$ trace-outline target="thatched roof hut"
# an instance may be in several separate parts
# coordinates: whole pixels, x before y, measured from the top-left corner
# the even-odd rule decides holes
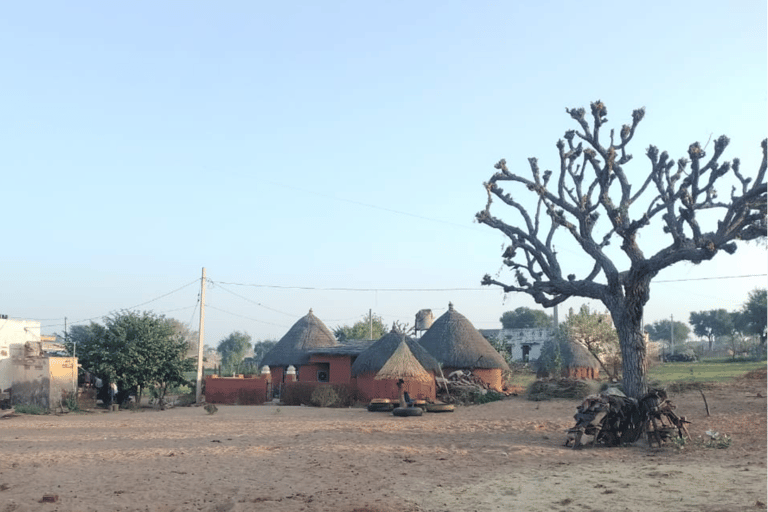
[[[472,324],[469,320],[454,309],[453,304],[449,304],[449,310],[437,319],[426,333],[419,339],[419,343],[441,363],[444,368],[463,369],[490,369],[509,370],[509,367],[504,359]]]
[[[285,367],[291,365],[298,366],[309,362],[309,350],[324,347],[330,347],[339,346],[338,342],[330,330],[313,313],[311,309],[309,313],[297,321],[272,349],[263,358],[261,364],[270,366]]]
[[[374,343],[357,357],[351,368],[351,373],[361,394],[370,398],[383,398],[398,399],[401,391],[397,385],[397,381],[402,378],[405,382],[402,391],[406,391],[414,398],[434,400],[436,395],[435,373],[439,373],[440,369],[438,361],[413,339],[393,329],[393,330]]]
[[[407,381],[434,382],[434,375],[427,372],[415,357],[405,341],[403,340],[374,378],[378,380],[389,379],[402,379]]]
[[[537,362],[537,377],[556,376],[559,370],[560,376],[581,379],[595,379],[599,377],[600,365],[596,358],[582,345],[573,341],[561,339],[553,339],[544,344],[539,358]]]
[[[393,330],[377,341],[359,355],[351,367],[352,376],[356,377],[363,374],[378,373],[390,359],[402,343],[406,345],[417,362],[427,371],[439,372],[440,368],[438,361],[432,355],[413,339],[402,333]]]

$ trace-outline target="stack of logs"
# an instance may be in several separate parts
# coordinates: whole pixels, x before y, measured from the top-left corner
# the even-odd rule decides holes
[[[566,447],[573,443],[573,448],[580,447],[582,435],[593,436],[592,445],[599,444],[614,446],[636,442],[645,433],[650,446],[655,441],[659,446],[675,437],[690,438],[686,425],[690,422],[683,416],[679,416],[673,411],[676,407],[667,397],[666,392],[662,389],[652,389],[638,401],[625,396],[616,390],[610,390],[601,394],[588,396],[577,408],[577,413],[574,417],[576,425],[567,431]]]
[[[436,380],[438,397],[443,401],[447,403],[453,402],[453,397],[475,392],[484,393],[489,389],[488,384],[468,370],[457,370],[452,372],[443,378],[438,377]]]

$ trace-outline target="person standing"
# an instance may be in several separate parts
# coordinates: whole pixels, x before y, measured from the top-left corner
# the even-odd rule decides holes
[[[110,398],[110,406],[114,405],[116,397],[118,392],[118,388],[115,382],[114,381],[110,383],[110,388],[109,392]]]

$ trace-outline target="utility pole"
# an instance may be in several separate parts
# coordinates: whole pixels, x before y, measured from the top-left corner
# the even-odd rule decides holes
[[[674,324],[673,315],[670,315],[670,345],[674,353],[676,354],[676,349],[674,343],[674,330],[673,332]]]
[[[200,303],[199,335],[198,342],[198,359],[196,385],[196,403],[201,404],[202,392],[203,364],[203,356],[204,352],[203,348],[204,340],[205,294],[206,273],[204,266],[202,269]]]
[[[369,309],[369,340],[371,340],[373,339],[372,332],[372,311],[373,310]]]

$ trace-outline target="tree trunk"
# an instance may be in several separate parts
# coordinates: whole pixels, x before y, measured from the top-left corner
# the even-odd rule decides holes
[[[612,312],[613,319],[619,338],[622,357],[622,372],[624,392],[630,397],[640,399],[648,390],[647,376],[646,344],[642,326],[642,309],[639,315],[633,315],[626,308],[616,314]]]

